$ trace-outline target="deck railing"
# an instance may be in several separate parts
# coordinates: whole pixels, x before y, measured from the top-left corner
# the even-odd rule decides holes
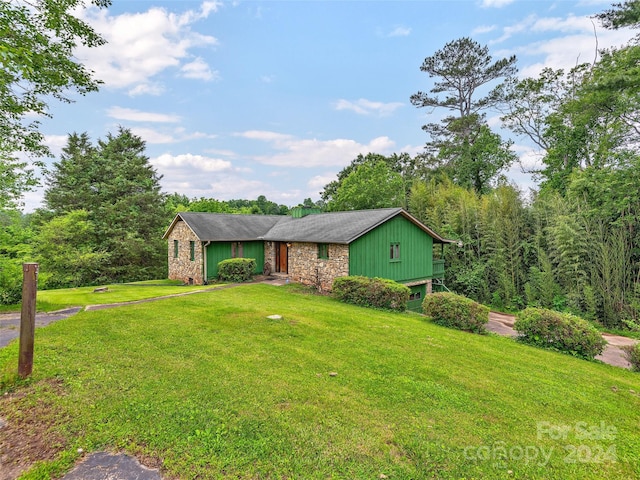
[[[433,272],[432,276],[435,278],[443,278],[445,273],[445,264],[444,260],[443,260],[435,259],[437,260],[433,260]]]

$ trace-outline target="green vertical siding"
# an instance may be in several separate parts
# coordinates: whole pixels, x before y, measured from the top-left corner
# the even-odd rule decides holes
[[[206,248],[207,274],[207,281],[214,280],[217,278],[218,270],[217,264],[221,261],[231,258],[232,251],[231,242],[216,242],[209,244]],[[260,241],[253,242],[242,242],[243,246],[243,258],[254,258],[256,261],[256,268],[254,273],[258,274],[263,272],[264,260],[264,242]]]
[[[430,278],[433,274],[432,260],[433,252],[433,238],[418,227],[402,216],[397,216],[368,233],[350,244],[349,251],[349,269],[350,275],[357,275],[386,278],[401,282]],[[390,260],[390,243],[400,243],[400,260]]]
[[[256,274],[260,274],[263,272],[264,262],[264,242],[260,241],[254,242],[243,242],[243,258],[254,258],[256,261],[256,268],[254,272]]]

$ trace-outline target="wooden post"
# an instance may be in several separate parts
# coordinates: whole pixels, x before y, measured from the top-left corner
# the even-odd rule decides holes
[[[37,283],[38,263],[23,263],[23,279],[22,302],[20,330],[20,337],[18,375],[22,378],[26,378],[31,374],[33,365],[34,342],[35,326]]]

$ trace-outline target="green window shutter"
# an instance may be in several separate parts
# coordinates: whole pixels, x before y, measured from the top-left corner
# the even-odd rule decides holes
[[[395,242],[397,243],[391,243],[390,246],[390,261],[400,261],[400,243]]]
[[[231,257],[234,258],[244,258],[243,253],[244,248],[243,247],[243,242],[232,242],[231,245]]]
[[[193,261],[195,260],[195,241],[190,241],[190,260]]]
[[[329,258],[328,249],[328,244],[318,244],[318,258],[321,259],[327,259]]]
[[[173,256],[174,258],[178,258],[179,246],[179,242],[178,240],[174,240],[173,244],[174,248]]]

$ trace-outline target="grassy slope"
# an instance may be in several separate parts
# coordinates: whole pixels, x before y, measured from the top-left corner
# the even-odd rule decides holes
[[[640,382],[640,376],[621,369],[519,345],[506,338],[472,335],[435,326],[416,315],[384,313],[340,304],[331,299],[290,293],[286,288],[252,285],[111,310],[83,313],[37,331],[34,384],[38,393],[23,400],[47,403],[67,421],[58,427],[69,442],[65,461],[73,458],[75,450],[120,449],[162,460],[166,473],[184,478],[379,478],[381,474],[394,478],[640,478]],[[0,351],[0,371],[7,389],[17,354],[16,343]],[[616,427],[615,438],[580,439],[578,426],[590,427]],[[537,433],[539,422],[571,428],[564,440]],[[37,381],[52,378],[61,380],[64,396]],[[10,420],[17,412],[0,402],[0,415]],[[268,320],[270,313],[283,315],[283,320]],[[541,449],[552,454],[545,465]],[[39,474],[55,466],[40,466]],[[519,454],[529,451],[529,461]],[[616,462],[609,461],[615,450]]]

